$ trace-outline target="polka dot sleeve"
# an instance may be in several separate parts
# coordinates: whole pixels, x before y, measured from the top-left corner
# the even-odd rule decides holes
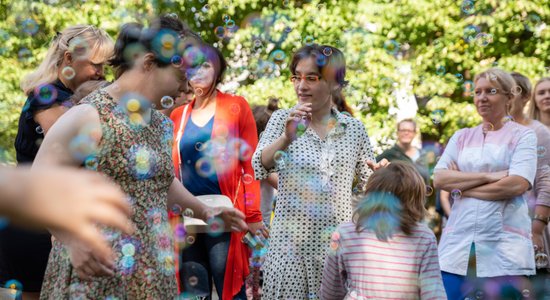
[[[261,162],[261,157],[263,149],[271,144],[278,138],[283,134],[285,123],[289,113],[289,110],[281,110],[274,111],[266,127],[265,131],[261,133],[259,142],[255,152],[252,159],[252,163],[254,170],[255,176],[257,180],[266,179],[270,173],[277,172],[279,171],[276,165],[270,169],[265,169]]]

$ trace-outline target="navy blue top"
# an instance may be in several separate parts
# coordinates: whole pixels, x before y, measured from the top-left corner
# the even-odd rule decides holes
[[[208,146],[211,137],[214,120],[213,116],[208,123],[202,127],[197,126],[189,117],[185,127],[184,133],[181,138],[180,145],[180,154],[182,163],[181,168],[183,185],[189,190],[189,192],[196,196],[212,194],[221,194],[221,190],[219,186],[217,175],[214,167],[214,163],[210,155],[212,155],[211,147]]]
[[[14,145],[16,150],[16,156],[18,163],[32,163],[38,151],[40,142],[44,137],[44,133],[41,127],[34,119],[33,114],[37,111],[51,108],[54,104],[71,106],[68,101],[74,92],[64,86],[60,80],[57,80],[49,85],[44,85],[36,94],[34,91],[30,93],[26,101],[19,119],[18,131]]]

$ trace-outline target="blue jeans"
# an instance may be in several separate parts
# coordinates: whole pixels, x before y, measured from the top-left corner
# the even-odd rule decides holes
[[[523,276],[510,276],[488,277],[477,277],[475,249],[475,243],[471,244],[470,255],[468,263],[467,275],[465,276],[441,271],[444,286],[448,300],[462,300],[466,298],[477,299],[522,299],[522,292],[526,286],[527,277]]]
[[[508,276],[490,277],[484,278],[463,276],[442,271],[442,277],[448,300],[462,300],[467,298],[472,299],[524,299],[527,298],[532,299],[534,292],[530,287],[526,276]],[[523,298],[522,293],[526,289],[532,297],[527,296]]]
[[[184,249],[181,253],[180,280],[182,287],[182,294],[186,297],[192,297],[196,296],[211,300],[212,290],[212,283],[215,285],[219,298],[222,299],[224,278],[226,267],[226,263],[230,241],[230,233],[223,233],[219,236],[215,237],[205,233],[198,233],[193,244]],[[246,299],[244,283],[242,289],[233,299]]]

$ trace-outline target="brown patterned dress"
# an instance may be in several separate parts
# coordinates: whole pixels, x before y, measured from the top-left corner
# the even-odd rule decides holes
[[[173,239],[167,216],[167,193],[174,176],[171,159],[172,125],[170,120],[155,110],[148,124],[137,125],[131,121],[124,108],[105,91],[99,90],[85,98],[80,102],[94,106],[99,113],[102,130],[102,137],[96,154],[87,158],[85,164],[87,168],[95,169],[111,178],[128,194],[133,210],[132,220],[137,229],[131,237],[107,228],[102,228],[103,233],[112,246],[117,256],[116,263],[116,273],[114,277],[96,277],[91,281],[80,280],[70,262],[67,249],[61,242],[55,241],[50,255],[40,299],[174,299],[177,293],[173,253]]]

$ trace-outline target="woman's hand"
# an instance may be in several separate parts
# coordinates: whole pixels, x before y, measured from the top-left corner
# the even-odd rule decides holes
[[[247,223],[248,227],[248,231],[255,235],[261,234],[265,239],[269,238],[269,232],[267,228],[265,226],[263,222],[257,222],[253,223]]]
[[[309,126],[311,121],[312,116],[311,111],[311,103],[299,103],[290,113],[286,121],[285,130],[284,134],[287,139],[292,142],[301,136]]]
[[[204,220],[207,224],[210,219],[217,217],[223,220],[226,229],[230,229],[233,231],[244,231],[248,229],[248,227],[244,220],[246,216],[242,212],[234,208],[222,207],[216,208],[208,208],[205,213],[205,218]]]
[[[544,246],[542,234],[533,232],[532,237],[533,246],[539,251],[544,252]]]
[[[104,176],[94,172],[63,167],[53,167],[17,168],[9,171],[14,181],[12,186],[18,190],[17,201],[8,207],[13,212],[8,215],[14,223],[33,228],[46,228],[64,244],[76,242],[106,260],[113,255],[112,250],[98,230],[97,224],[103,225],[120,230],[127,234],[131,234],[134,230],[129,218],[131,214],[131,209],[125,195],[119,187]]]
[[[389,165],[390,163],[387,159],[383,158],[380,162],[376,162],[371,160],[367,160],[367,165],[374,171],[379,170],[377,169],[383,168]]]
[[[459,171],[460,171],[457,165],[454,161],[451,161],[448,166],[448,170]]]
[[[115,272],[114,258],[110,259],[102,258],[96,255],[93,250],[78,243],[72,243],[68,248],[71,263],[79,277],[84,280],[91,280],[93,276],[114,276]]]

